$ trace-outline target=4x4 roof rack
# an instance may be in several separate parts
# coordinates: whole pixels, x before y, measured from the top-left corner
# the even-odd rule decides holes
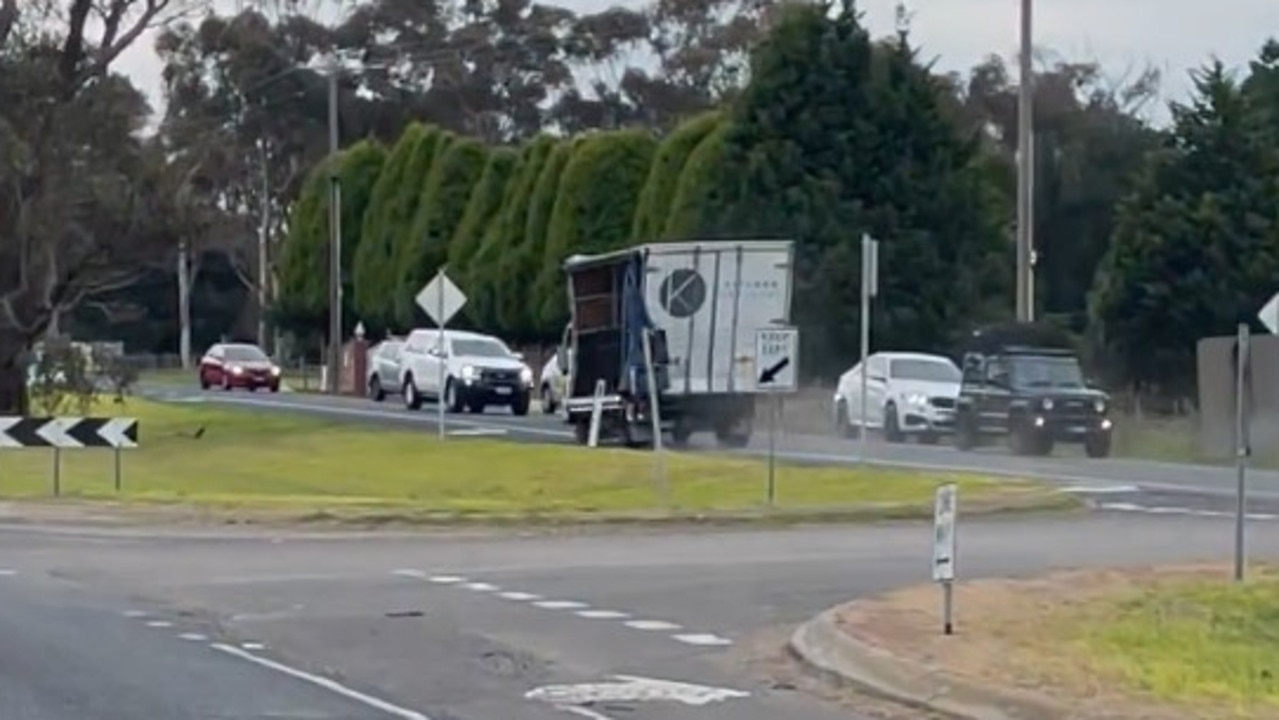
[[[1019,354],[1037,354],[1070,355],[1075,353],[1074,345],[1069,334],[1055,326],[1039,323],[1001,323],[981,327],[973,330],[964,345],[964,352]]]

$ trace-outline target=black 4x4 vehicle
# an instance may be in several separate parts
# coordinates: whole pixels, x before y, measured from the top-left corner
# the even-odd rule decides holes
[[[986,326],[973,332],[962,352],[962,381],[956,409],[954,441],[957,448],[966,451],[993,437],[1005,437],[1014,454],[1049,455],[1055,442],[1082,443],[1089,458],[1105,457],[1110,453],[1113,424],[1108,414],[1110,399],[1105,392],[1087,387],[1076,355],[1064,333],[1053,328],[1029,323]]]

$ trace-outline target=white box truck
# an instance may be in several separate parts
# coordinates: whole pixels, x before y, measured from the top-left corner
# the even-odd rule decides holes
[[[582,444],[589,440],[592,412],[599,406],[599,437],[617,439],[628,445],[652,444],[652,404],[648,393],[647,368],[651,365],[657,388],[657,414],[662,432],[669,434],[676,445],[684,444],[695,431],[713,431],[722,447],[740,447],[748,444],[753,428],[759,370],[754,359],[756,331],[790,325],[794,245],[790,240],[721,240],[648,244],[600,255],[571,257],[565,262],[571,318],[564,336],[570,347],[563,352],[568,378],[564,415]],[[644,344],[647,333],[651,357],[646,361]]]

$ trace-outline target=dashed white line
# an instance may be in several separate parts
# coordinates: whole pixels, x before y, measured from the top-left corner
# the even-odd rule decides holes
[[[444,575],[438,575],[427,577],[427,581],[437,584],[456,584],[464,582],[466,578],[458,576]]]
[[[8,577],[17,575],[18,573],[17,569],[5,568],[0,568],[0,576]]]
[[[148,627],[157,628],[168,628],[172,627],[172,623],[168,621],[158,620],[154,620],[146,623]]]
[[[1078,494],[1127,494],[1136,493],[1140,491],[1139,487],[1135,485],[1099,485],[1077,484],[1063,487],[1059,489],[1060,492]]]
[[[545,609],[584,609],[589,606],[585,603],[576,601],[554,600],[545,600],[532,603],[537,607]]]
[[[633,620],[625,622],[624,625],[633,629],[648,631],[673,631],[682,629],[680,625],[666,621],[656,620]]]
[[[264,658],[234,646],[219,643],[211,645],[214,649],[232,656],[281,673],[325,689],[349,699],[403,720],[431,720],[426,715],[388,702],[347,687],[333,680]]]
[[[419,570],[409,569],[397,569],[392,572],[393,575],[403,577],[418,579],[425,579],[427,574]]]
[[[139,618],[146,617],[147,613],[143,611],[139,610],[127,610],[122,613],[124,617],[131,618]]]
[[[499,589],[497,586],[487,583],[479,582],[474,582],[463,585],[466,589],[478,592],[493,592]]]
[[[208,641],[208,636],[198,633],[181,633],[178,637],[184,640],[196,642]]]
[[[262,643],[252,642],[245,642],[240,644],[240,647],[246,650],[259,651],[266,649],[266,645]]]
[[[733,644],[731,640],[713,634],[705,633],[694,633],[692,634],[680,634],[672,636],[675,640],[688,644],[699,646],[725,646]]]
[[[522,602],[542,599],[541,596],[532,593],[513,591],[499,593],[499,597],[509,600]]]
[[[589,609],[576,612],[577,616],[587,619],[623,619],[631,616],[627,613],[618,611],[601,609]]]
[[[1143,506],[1130,503],[1102,503],[1097,506],[1103,510],[1122,512],[1130,512],[1159,515],[1175,515],[1216,518],[1233,518],[1236,513],[1225,511],[1220,511],[1164,506]],[[1279,519],[1278,515],[1267,513],[1249,513],[1245,516],[1247,520],[1268,521]]]

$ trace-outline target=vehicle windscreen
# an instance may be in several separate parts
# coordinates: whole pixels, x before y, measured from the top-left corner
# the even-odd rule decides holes
[[[504,345],[494,340],[478,339],[455,339],[451,344],[452,354],[460,356],[495,358],[508,358],[512,356],[511,351]]]
[[[890,370],[890,376],[895,379],[937,382],[960,382],[961,372],[951,364],[938,361],[915,359],[899,359],[891,361]]]
[[[252,346],[227,346],[225,350],[225,358],[230,361],[247,362],[257,362],[266,361],[269,359],[259,348]]]
[[[1011,364],[1011,379],[1014,386],[1030,388],[1083,388],[1084,384],[1082,373],[1076,358],[1070,357],[1016,357]]]

